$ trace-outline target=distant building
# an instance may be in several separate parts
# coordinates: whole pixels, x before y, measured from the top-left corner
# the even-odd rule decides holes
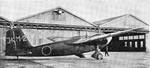
[[[149,25],[136,17],[132,15],[128,14],[124,15],[122,15],[120,16],[114,17],[99,21],[93,22],[96,24],[101,28],[104,28],[102,29],[106,28],[107,29],[103,30],[103,32],[108,33],[114,32],[116,31],[114,30],[119,31],[123,29],[126,29],[140,27],[142,27],[145,28],[137,31],[135,31],[128,33],[124,34],[114,37],[113,38],[110,44],[109,45],[109,51],[146,51],[146,47],[150,45],[148,45],[149,40],[148,42],[149,36],[148,38],[149,30]]]

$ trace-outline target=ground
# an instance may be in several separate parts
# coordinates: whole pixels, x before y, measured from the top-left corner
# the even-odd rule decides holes
[[[67,56],[63,57],[65,56],[55,57],[45,57],[47,58],[39,57],[21,57],[20,61],[12,59],[6,60],[7,59],[3,60],[1,58],[0,63],[0,68],[150,68],[150,53],[142,52],[109,52],[110,56],[105,57],[105,55],[103,60],[96,60],[90,57],[93,52],[89,52],[91,53],[87,53],[84,55],[88,58],[79,58],[75,56]]]

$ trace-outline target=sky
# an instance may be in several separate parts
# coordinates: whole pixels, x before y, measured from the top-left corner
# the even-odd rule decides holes
[[[27,17],[27,16],[31,15],[48,10],[58,7],[58,6],[63,8],[76,15],[90,22],[98,21],[109,18],[126,14],[131,14],[137,17],[147,23],[150,24],[150,0],[0,0],[0,16],[1,16],[8,19],[12,21],[14,21],[23,17]]]

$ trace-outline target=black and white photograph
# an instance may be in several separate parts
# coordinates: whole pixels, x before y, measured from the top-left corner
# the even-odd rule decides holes
[[[150,8],[150,0],[0,0],[0,68],[150,68]]]

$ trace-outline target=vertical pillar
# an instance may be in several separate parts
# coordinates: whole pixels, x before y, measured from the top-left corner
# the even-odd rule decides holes
[[[1,33],[0,36],[0,55],[2,55],[3,51],[3,47],[2,42],[3,34],[2,36],[3,32],[3,28],[0,28]]]
[[[85,28],[86,30],[86,39],[88,36],[87,30],[89,29]]]
[[[80,31],[79,29],[78,34],[78,36],[81,36]]]
[[[146,33],[146,52],[150,52],[150,33]]]

